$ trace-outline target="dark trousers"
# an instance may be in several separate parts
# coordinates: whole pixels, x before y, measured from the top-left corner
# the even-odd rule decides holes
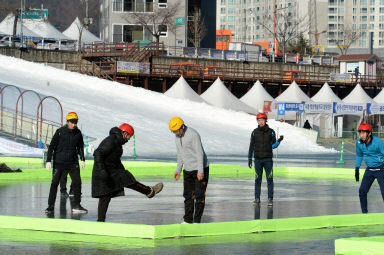
[[[52,179],[49,196],[48,201],[48,205],[50,206],[54,206],[56,199],[58,186],[61,180],[63,175],[68,173],[70,176],[72,180],[72,186],[74,194],[74,203],[75,205],[79,205],[81,200],[81,182],[80,171],[78,163],[60,164],[56,163],[54,173]]]
[[[204,168],[204,177],[200,182],[197,178],[198,170],[192,171],[183,171],[184,175],[184,182],[183,180],[184,187],[184,191],[183,193],[185,210],[184,221],[188,223],[200,223],[203,213],[205,205],[205,199],[209,176],[209,167]]]
[[[255,176],[255,199],[260,199],[261,187],[262,180],[263,168],[264,168],[266,175],[267,178],[268,196],[269,199],[273,199],[273,191],[274,187],[273,178],[273,163],[272,158],[265,158],[263,159],[255,159],[254,163],[256,175]]]
[[[384,200],[384,170],[380,170],[376,171],[366,170],[363,177],[359,191],[360,202],[362,211],[364,213],[368,213],[367,200],[367,194],[369,191],[374,180],[377,179],[377,180],[379,184],[383,200]]]
[[[108,209],[109,204],[113,195],[106,195],[99,198],[98,209],[98,217],[97,221],[102,222],[104,222],[106,218],[106,214]],[[135,183],[127,187],[145,195],[149,195],[151,191],[151,187],[145,185],[139,182],[135,182]]]
[[[68,171],[62,173],[62,176],[60,180],[60,192],[62,193],[66,193],[67,191],[67,186],[66,188],[67,182]],[[55,174],[55,168],[53,168],[52,173],[53,177]],[[70,192],[70,193],[73,192],[72,189],[72,185],[71,183]]]

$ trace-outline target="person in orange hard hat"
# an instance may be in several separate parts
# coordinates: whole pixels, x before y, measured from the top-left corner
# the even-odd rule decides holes
[[[268,193],[268,206],[273,206],[273,159],[272,161],[273,153],[273,149],[278,147],[284,137],[282,135],[276,142],[276,135],[274,130],[269,127],[266,123],[268,116],[264,113],[259,113],[256,117],[258,124],[258,128],[254,129],[251,135],[248,158],[248,164],[249,168],[252,168],[252,161],[254,158],[255,166],[255,196],[254,205],[260,205],[260,195],[262,178],[263,168],[264,168],[266,175],[267,179]]]
[[[176,181],[180,179],[180,175],[183,167],[184,167],[183,176],[184,177],[183,184],[184,189],[183,193],[185,210],[184,221],[183,223],[200,223],[203,213],[205,205],[206,190],[207,188],[209,176],[209,163],[201,142],[201,138],[197,131],[185,125],[183,120],[178,117],[173,117],[169,123],[169,128],[175,135],[175,139],[177,151],[177,168],[174,174],[174,177]]]
[[[129,141],[134,134],[134,130],[132,126],[126,123],[124,123],[118,127],[114,127],[110,130],[109,135],[100,144],[94,153],[94,164],[92,176],[92,197],[99,198],[98,209],[98,221],[104,222],[108,208],[111,199],[118,196],[124,196],[124,188],[130,188],[145,195],[149,198],[153,197],[162,190],[164,184],[160,183],[153,186],[147,186],[137,181],[131,173],[125,169],[121,161],[121,157],[123,153],[123,145]]]
[[[77,128],[78,116],[75,112],[70,112],[66,117],[66,125],[56,130],[54,135],[48,148],[46,164],[46,168],[49,172],[53,166],[53,175],[48,200],[48,208],[44,211],[48,214],[52,214],[54,211],[54,205],[56,200],[57,190],[59,183],[66,179],[67,174],[69,174],[72,180],[71,186],[73,190],[74,196],[72,211],[74,213],[87,213],[87,210],[80,205],[81,197],[81,182],[79,162],[78,156],[80,156],[82,170],[85,166],[84,147],[83,137],[81,131]],[[53,164],[52,166],[51,160],[53,157]]]
[[[368,208],[367,195],[375,179],[377,179],[378,183],[380,187],[381,194],[384,201],[384,144],[382,140],[377,137],[372,135],[372,126],[366,123],[359,124],[358,130],[360,138],[356,141],[356,152],[355,175],[355,179],[357,183],[359,180],[359,169],[361,165],[363,158],[367,166],[367,167],[362,180],[361,185],[359,189],[359,194],[361,209],[363,213],[368,213]]]

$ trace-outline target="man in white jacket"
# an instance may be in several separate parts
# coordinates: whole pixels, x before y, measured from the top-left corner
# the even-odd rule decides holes
[[[209,163],[201,142],[201,138],[197,131],[185,125],[183,120],[179,117],[175,117],[170,120],[169,125],[170,130],[174,133],[176,137],[175,139],[177,151],[177,168],[174,174],[175,181],[179,180],[181,171],[184,165],[183,176],[184,174],[184,190],[183,195],[185,199],[184,202],[185,208],[184,223],[200,223],[205,204],[205,195],[209,177]]]

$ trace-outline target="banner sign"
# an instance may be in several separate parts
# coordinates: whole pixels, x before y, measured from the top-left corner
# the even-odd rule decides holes
[[[304,103],[285,103],[285,111],[293,111],[300,112],[304,111]]]
[[[277,110],[277,106],[279,104],[275,101],[264,101],[263,110],[265,112],[276,112]]]
[[[46,9],[38,9],[24,10],[22,13],[19,8],[19,18],[21,17],[24,19],[48,19],[48,10]]]
[[[222,50],[212,49],[210,50],[211,56],[212,58],[221,59],[223,58],[223,52]]]
[[[278,110],[277,108],[278,115],[285,115],[285,103],[278,103]]]
[[[331,73],[330,76],[329,81],[332,82],[353,82],[352,75],[350,74],[345,73],[343,74],[335,73]]]
[[[364,105],[362,104],[354,104],[338,103],[334,102],[333,111],[334,113],[339,114],[363,114],[364,109]]]
[[[119,61],[117,61],[117,67],[116,65],[117,70],[115,70],[119,73],[140,73],[149,74],[150,72],[150,63],[129,62]]]
[[[384,105],[382,104],[377,104],[367,103],[367,110],[368,114],[384,114]]]
[[[329,114],[333,113],[333,103],[305,103],[304,109],[305,113],[329,113]]]

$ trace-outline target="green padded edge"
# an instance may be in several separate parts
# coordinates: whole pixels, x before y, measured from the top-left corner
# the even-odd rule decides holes
[[[335,254],[340,255],[380,255],[384,254],[384,236],[375,236],[371,237],[355,238],[351,238],[335,239]]]
[[[301,230],[315,229],[333,227],[376,225],[384,224],[384,213],[374,213],[371,214],[332,215],[311,217],[288,218],[261,220],[227,222],[192,224],[151,225],[136,224],[106,223],[65,219],[36,218],[30,217],[8,216],[0,216],[0,228],[7,229],[32,230],[82,234],[112,236],[121,237],[158,239],[180,237],[199,237],[220,235],[243,234],[259,232],[271,232]]]

